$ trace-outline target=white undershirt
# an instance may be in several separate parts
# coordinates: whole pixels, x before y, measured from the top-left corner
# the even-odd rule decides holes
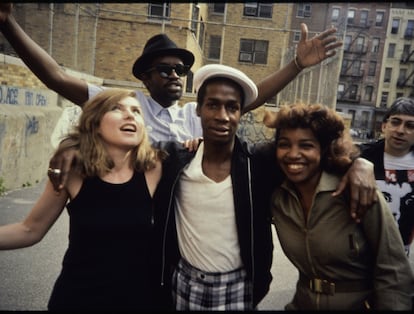
[[[384,152],[384,168],[386,169],[401,170],[412,170],[414,167],[414,155],[412,151],[409,151],[406,155],[402,156],[394,156]]]
[[[177,232],[181,255],[193,266],[208,272],[229,272],[242,266],[236,226],[231,176],[218,183],[205,176],[202,171],[202,162],[204,147],[202,142],[194,158],[184,171],[180,179],[179,187],[175,196]]]

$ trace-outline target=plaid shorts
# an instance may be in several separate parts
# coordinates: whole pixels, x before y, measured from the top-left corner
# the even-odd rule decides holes
[[[201,271],[191,265],[183,259],[181,259],[173,276],[173,296],[176,310],[253,310],[252,293],[252,285],[249,279],[247,281],[246,271],[242,268],[226,273],[214,273]]]

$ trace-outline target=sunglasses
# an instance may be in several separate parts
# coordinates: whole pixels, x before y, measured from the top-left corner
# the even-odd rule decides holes
[[[395,129],[399,127],[400,127],[403,123],[405,131],[410,134],[414,132],[414,121],[404,121],[400,119],[396,118],[391,118],[387,120],[390,124],[391,129]]]
[[[158,64],[153,67],[147,70],[146,72],[148,73],[152,71],[156,70],[162,78],[167,78],[171,75],[173,70],[174,70],[176,74],[180,77],[183,77],[187,75],[190,69],[190,65],[177,64],[173,65],[163,64]]]

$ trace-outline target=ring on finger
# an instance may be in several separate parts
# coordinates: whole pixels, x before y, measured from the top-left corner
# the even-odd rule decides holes
[[[49,167],[48,172],[53,174],[55,175],[59,175],[61,174],[61,170],[57,168],[50,168]]]

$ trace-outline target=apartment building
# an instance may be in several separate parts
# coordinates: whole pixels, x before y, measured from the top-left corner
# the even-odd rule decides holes
[[[414,97],[414,46],[413,42],[414,36],[414,5],[409,3],[391,3],[390,15],[386,32],[387,34],[384,46],[385,52],[383,56],[381,71],[379,82],[377,105],[377,113],[376,128],[380,127],[384,111],[389,107],[396,98],[404,96],[407,97]]]
[[[385,45],[390,7],[390,2],[337,2],[317,3],[311,2],[309,3],[296,3],[293,9],[292,28],[297,29],[300,22],[305,22],[311,30],[320,31],[332,25],[338,28],[338,35],[344,42],[343,48],[338,51],[341,55],[339,63],[340,70],[336,86],[322,87],[323,88],[336,88],[335,109],[351,117],[350,126],[357,138],[364,139],[374,138],[377,96],[379,92],[380,75],[383,55]],[[299,39],[297,30],[290,42],[294,43]],[[321,81],[312,89],[317,90],[324,83]]]
[[[338,35],[342,37],[344,44],[341,54],[340,69],[336,94],[336,110],[351,116],[351,126],[357,140],[368,140],[380,136],[382,116],[394,99],[401,96],[414,97],[414,48],[412,44],[414,33],[414,5],[407,2],[337,2],[321,3],[309,2],[307,3],[296,3],[292,11],[292,27],[295,31],[290,40],[290,47],[299,39],[299,24],[303,22],[307,23],[310,30],[319,31],[333,25],[338,28]],[[321,85],[316,84],[312,89],[317,90]]]
[[[141,53],[147,39],[158,33],[167,33],[180,47],[184,47],[194,53],[196,61],[192,69],[193,72],[206,63],[221,63],[236,67],[245,72],[257,82],[280,67],[282,54],[287,47],[292,3],[191,3],[179,2],[157,3],[99,3],[15,3],[14,8],[14,15],[25,31],[63,66],[67,68],[105,78],[105,84],[112,85],[122,82],[135,84],[145,92],[145,88],[131,73],[132,64]],[[193,100],[192,71],[186,79],[186,89],[185,98]],[[0,52],[13,55],[14,51],[0,34]]]

